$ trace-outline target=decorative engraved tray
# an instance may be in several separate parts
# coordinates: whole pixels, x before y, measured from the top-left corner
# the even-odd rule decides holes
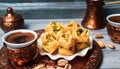
[[[72,60],[68,62],[72,65],[73,69],[95,69],[99,68],[100,63],[101,65],[102,57],[102,52],[100,48],[96,42],[97,41],[93,40],[93,46],[92,50],[89,50],[86,56],[82,57],[77,56]],[[21,67],[22,66],[17,66],[12,64],[12,62],[7,58],[10,57],[6,54],[8,54],[6,47],[2,46],[4,47],[0,50],[0,69],[31,69],[39,64],[43,63],[47,64],[50,60],[51,61],[56,63],[58,61],[56,60],[52,60],[47,56],[42,56],[38,55],[34,60]],[[39,30],[35,31],[37,32],[39,36],[40,36],[43,31],[44,30]]]

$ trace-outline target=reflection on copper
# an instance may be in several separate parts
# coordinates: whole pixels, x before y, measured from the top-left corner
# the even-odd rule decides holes
[[[105,27],[106,26],[106,22],[103,17],[103,10],[102,5],[104,5],[103,0],[86,0],[87,5],[87,9],[86,14],[82,22],[82,26],[88,29],[93,29],[91,30],[97,29],[101,29]]]
[[[94,19],[90,19],[88,26],[87,24],[86,26],[91,29],[94,29],[95,28],[94,23]]]
[[[10,22],[6,22],[3,24],[7,27],[12,26],[12,23]]]

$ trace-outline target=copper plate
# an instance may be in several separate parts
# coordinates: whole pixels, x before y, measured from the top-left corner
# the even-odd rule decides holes
[[[88,52],[86,56],[84,57],[79,57],[79,56],[75,58],[71,61],[68,62],[72,65],[73,69],[98,69],[102,61],[102,56],[103,58],[102,53],[102,52],[100,48],[94,39],[93,44],[93,49],[89,51]],[[13,65],[9,59],[8,60],[8,56],[7,53],[8,55],[7,50],[3,45],[3,47],[0,51],[0,69],[31,69],[35,66],[41,63],[43,63],[47,64],[48,61],[52,61],[55,62],[58,60],[49,60],[51,59],[47,56],[42,56],[42,57],[39,55],[32,61],[23,66],[17,66]],[[37,32],[40,37],[40,34],[44,31],[42,30],[38,30],[35,32]]]

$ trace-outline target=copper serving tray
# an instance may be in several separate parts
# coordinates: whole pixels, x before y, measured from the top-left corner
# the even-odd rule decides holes
[[[102,56],[103,58],[102,52],[100,48],[96,42],[97,41],[93,40],[93,49],[88,51],[87,55],[83,57],[81,57],[77,56],[77,57],[70,61],[68,62],[72,65],[73,69],[98,69],[102,61]],[[13,65],[9,59],[8,60],[8,55],[6,47],[2,46],[4,47],[0,50],[0,69],[31,69],[35,66],[41,63],[46,63],[46,65],[48,61],[56,62],[58,60],[52,60],[47,56],[41,56],[39,55],[36,57],[37,58],[23,66],[22,67]],[[35,32],[37,32],[39,36],[40,36],[43,31],[44,33],[44,30],[38,30]]]

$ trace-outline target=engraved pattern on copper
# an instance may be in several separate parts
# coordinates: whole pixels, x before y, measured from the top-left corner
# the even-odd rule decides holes
[[[120,28],[119,27],[115,27],[109,24],[107,26],[107,30],[108,34],[111,38],[113,42],[120,43]]]
[[[33,59],[37,51],[37,41],[29,46],[22,48],[16,49],[18,48],[15,49],[7,48],[8,52],[8,55],[11,61],[12,61],[16,64],[20,65],[24,65],[27,61],[28,62]],[[5,45],[4,44],[4,46],[5,46]]]

